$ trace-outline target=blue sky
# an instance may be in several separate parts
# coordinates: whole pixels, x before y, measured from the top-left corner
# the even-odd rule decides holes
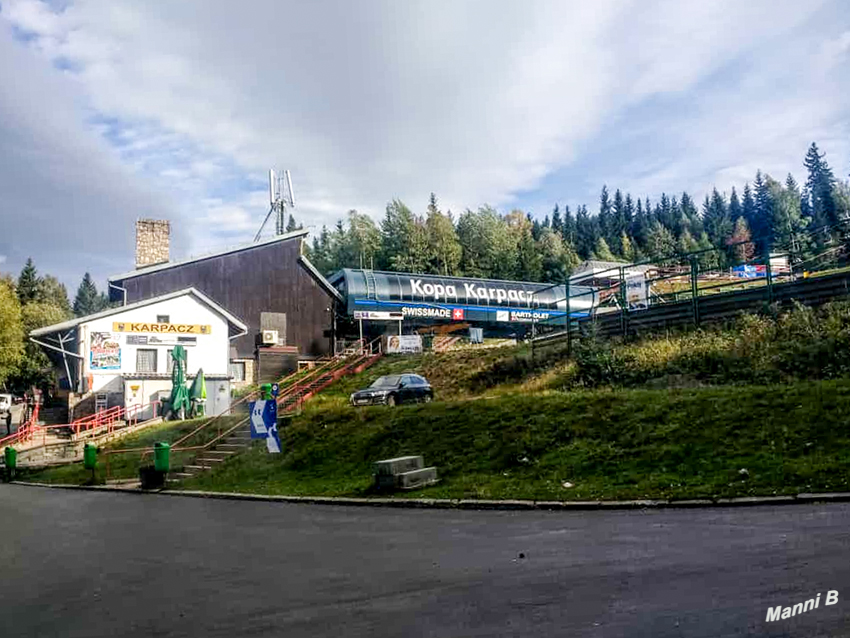
[[[250,2],[131,0],[0,0],[0,269],[17,273],[27,256],[74,288],[86,269],[99,281],[133,267],[133,222],[138,217],[169,218],[175,228],[171,254],[177,258],[250,241],[268,210],[266,176],[269,166],[291,169],[297,197],[296,218],[312,228],[330,225],[352,207],[380,218],[387,202],[396,196],[423,212],[431,191],[454,213],[488,203],[505,212],[517,207],[543,218],[556,202],[594,209],[602,183],[644,198],[686,190],[699,199],[709,189],[742,186],[759,168],[781,179],[789,170],[803,181],[802,158],[810,142],[816,140],[839,176],[850,174],[850,16],[842,0],[717,2],[619,0],[607,2],[385,1]]]

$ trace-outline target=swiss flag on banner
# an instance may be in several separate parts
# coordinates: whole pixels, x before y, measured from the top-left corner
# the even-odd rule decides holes
[[[464,310],[459,308],[457,308],[452,310],[452,319],[455,320],[463,320],[464,318]]]

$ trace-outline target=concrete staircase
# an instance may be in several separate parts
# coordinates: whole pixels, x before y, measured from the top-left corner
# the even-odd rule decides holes
[[[331,360],[288,385],[282,386],[278,401],[278,417],[292,415],[308,400],[342,377],[361,372],[378,360],[383,355],[371,352]],[[179,472],[169,473],[168,483],[175,483],[194,477],[210,469],[222,465],[229,459],[249,448],[251,444],[250,425],[247,416],[244,422],[224,439],[209,449],[201,450],[191,464],[184,465]]]
[[[210,449],[201,451],[191,464],[183,465],[182,471],[169,473],[168,482],[173,483],[196,476],[224,462],[231,457],[249,448],[251,444],[250,425],[246,423],[231,433],[220,442]]]

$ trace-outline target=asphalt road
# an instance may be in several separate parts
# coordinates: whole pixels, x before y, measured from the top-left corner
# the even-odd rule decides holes
[[[0,636],[156,637],[197,636],[375,637],[460,636],[646,636],[804,636],[808,638],[850,636],[850,504],[777,506],[727,509],[584,512],[492,512],[366,508],[212,500],[0,485]],[[821,592],[820,608],[784,621],[765,623],[767,608],[811,599]],[[824,606],[827,590],[839,590],[838,604]]]

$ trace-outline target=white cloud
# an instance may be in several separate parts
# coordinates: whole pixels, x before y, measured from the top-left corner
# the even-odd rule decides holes
[[[824,25],[841,12],[841,2],[702,1],[494,2],[280,2],[269,0],[254,3],[75,0],[56,13],[37,0],[8,0],[0,16],[35,38],[25,45],[65,68],[69,87],[54,104],[61,111],[80,98],[96,117],[88,126],[110,142],[121,161],[159,190],[171,206],[165,209],[192,235],[192,252],[251,237],[268,209],[263,181],[268,166],[291,169],[299,199],[295,217],[306,225],[331,224],[352,207],[380,216],[387,200],[397,196],[421,211],[431,190],[454,212],[486,202],[508,206],[530,193],[542,199],[541,183],[554,172],[566,170],[597,190],[606,181],[647,195],[742,178],[757,165],[785,165],[802,140],[823,139],[837,150],[846,81],[812,99],[818,82],[834,81],[847,50],[847,26],[820,45]],[[590,147],[605,138],[607,152],[590,173],[585,167]],[[628,145],[648,138],[655,143],[639,158]],[[807,66],[819,55],[822,78],[810,81]],[[655,104],[654,116],[636,122],[634,111]],[[615,129],[623,138],[609,139]]]

